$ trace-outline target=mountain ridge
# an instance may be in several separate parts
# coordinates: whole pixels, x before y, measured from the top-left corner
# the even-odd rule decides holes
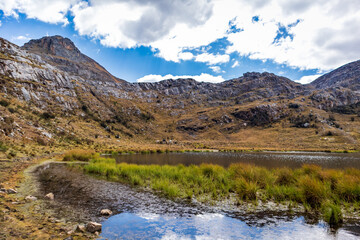
[[[304,137],[302,146],[312,146],[311,142],[315,137],[319,144],[332,145],[324,142],[321,137],[331,131],[337,134],[340,142],[352,145],[357,143],[358,130],[353,130],[353,124],[348,124],[349,130],[342,125],[327,120],[330,111],[336,107],[338,112],[350,112],[355,115],[357,110],[343,111],[342,106],[355,106],[360,100],[360,94],[344,86],[322,89],[312,85],[302,85],[287,78],[270,73],[247,72],[240,77],[218,83],[198,82],[193,79],[169,79],[154,83],[131,83],[114,77],[92,59],[82,54],[70,40],[57,36],[33,40],[21,47],[0,38],[0,100],[11,105],[6,107],[0,106],[0,112],[7,118],[0,119],[0,128],[7,138],[22,139],[45,139],[53,141],[76,141],[97,142],[100,134],[102,141],[115,136],[134,141],[152,141],[156,139],[176,139],[180,141],[211,141],[215,139],[248,145],[290,144],[287,138],[293,138],[292,132],[299,132],[298,138]],[[285,135],[278,135],[271,129],[275,127],[279,131],[287,131]],[[348,116],[338,115],[342,121],[350,121]],[[12,124],[5,123],[9,117],[15,120]],[[255,132],[263,137],[257,139],[252,136]]]

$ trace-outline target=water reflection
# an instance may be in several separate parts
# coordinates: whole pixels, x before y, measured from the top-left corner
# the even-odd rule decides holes
[[[221,165],[227,167],[232,163],[249,163],[270,168],[274,168],[286,166],[292,168],[298,168],[305,164],[316,164],[326,168],[349,168],[351,167],[360,169],[360,153],[312,153],[290,152],[255,152],[243,153],[221,152],[207,153],[209,152],[204,152],[200,153],[173,153],[151,154],[116,155],[117,162],[124,162],[138,164],[154,164],[165,165],[163,164],[176,165],[180,164],[189,165],[194,164],[209,163]]]
[[[358,238],[342,228],[335,234],[328,232],[326,225],[321,223],[314,225],[307,224],[302,216],[290,221],[283,220],[281,221],[276,221],[272,224],[267,224],[261,227],[257,226],[249,226],[246,222],[217,213],[211,213],[195,215],[191,217],[178,217],[163,215],[138,213],[140,214],[125,213],[111,217],[103,223],[103,231],[100,237],[110,239],[356,239]]]

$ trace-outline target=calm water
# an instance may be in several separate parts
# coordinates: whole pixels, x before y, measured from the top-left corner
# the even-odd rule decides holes
[[[176,165],[181,164],[188,165],[193,164],[198,165],[202,163],[209,163],[221,165],[225,167],[229,166],[232,163],[249,163],[269,168],[284,167],[296,168],[300,167],[304,164],[316,164],[326,168],[349,168],[351,167],[360,169],[360,153],[314,153],[292,152],[255,152],[243,153],[221,152],[202,152],[200,153],[172,153],[150,154],[143,154],[121,155],[115,156],[118,163],[122,162],[138,164],[154,164],[165,165],[163,164]]]
[[[111,217],[103,223],[103,231],[101,235],[102,239],[267,239],[271,240],[276,239],[317,239],[359,239],[359,236],[344,229],[340,229],[334,233],[329,232],[325,224],[321,223],[311,225],[306,223],[303,217],[297,217],[290,221],[286,220],[277,220],[273,223],[269,223],[256,225],[250,225],[245,222],[235,218],[228,217],[222,214],[214,213],[207,213],[191,216],[193,217],[176,217],[164,215],[137,213],[139,214],[129,213],[123,213]],[[258,223],[262,223],[261,218]]]

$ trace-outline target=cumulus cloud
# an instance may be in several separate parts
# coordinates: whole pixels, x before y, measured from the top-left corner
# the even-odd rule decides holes
[[[26,14],[27,17],[50,23],[59,23],[68,24],[69,22],[66,16],[72,6],[81,1],[79,0],[2,0],[0,3],[0,8],[4,13],[5,16],[12,16],[17,18],[19,13]]]
[[[168,79],[178,79],[183,78],[181,79],[186,79],[190,78],[200,82],[205,82],[218,83],[224,81],[224,79],[220,76],[214,76],[209,74],[203,73],[199,75],[188,75],[178,76],[174,76],[170,74],[164,76],[160,75],[152,75],[154,74],[147,75],[141,78],[137,79],[137,82],[157,82]]]
[[[86,35],[99,40],[103,45],[113,47],[130,48],[140,46],[148,46],[152,48],[157,56],[169,61],[194,60],[211,65],[228,63],[228,55],[233,54],[259,60],[272,60],[277,63],[304,69],[315,69],[328,70],[358,59],[360,55],[360,1],[348,0],[290,0],[256,0],[252,1],[238,0],[195,0],[191,1],[177,0],[170,1],[166,0],[151,1],[147,0],[110,0],[106,1],[98,0],[1,0],[0,7],[6,16],[16,16],[21,12],[32,18],[51,23],[68,23],[67,14],[73,15],[74,26],[80,35]],[[197,55],[199,49],[203,49],[220,39],[226,39],[229,44],[225,46],[227,52],[203,52]]]
[[[319,74],[315,74],[317,75],[309,75],[301,77],[299,80],[296,80],[294,81],[302,84],[306,84],[310,83],[319,77],[323,75]]]
[[[171,35],[171,30],[179,25],[183,25],[187,27],[194,27],[204,24],[212,14],[212,3],[207,0],[184,1],[180,0],[171,1],[165,0],[152,1],[136,0],[131,1],[123,0],[111,0],[109,1],[95,0],[88,2],[83,1],[72,8],[75,26],[81,35],[89,35],[94,37],[100,39],[101,43],[107,46],[127,48],[142,45],[148,45],[160,39]]]

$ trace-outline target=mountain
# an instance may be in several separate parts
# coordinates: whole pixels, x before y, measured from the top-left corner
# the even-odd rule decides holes
[[[346,124],[351,119],[342,113],[356,114],[360,93],[356,90],[358,82],[358,62],[352,63],[327,74],[308,85],[302,85],[283,77],[270,73],[249,72],[240,77],[219,83],[198,82],[193,79],[169,79],[154,83],[130,83],[115,77],[94,60],[81,53],[70,39],[59,36],[53,36],[29,41],[22,48],[4,39],[0,39],[0,114],[0,129],[4,134],[4,138],[22,142],[36,142],[40,144],[71,144],[108,142],[112,144],[119,142],[153,142],[157,139],[175,139],[183,143],[203,142],[209,145],[223,143],[239,146],[265,147],[278,146],[288,149],[290,142],[298,149],[316,146],[337,146],[342,143],[349,147],[356,145],[360,134],[357,122]],[[337,135],[335,142],[326,142],[321,138],[330,131]],[[337,121],[327,119],[336,106],[340,114]],[[350,112],[340,110],[348,106],[354,106]]]
[[[337,87],[341,87],[350,89],[354,91],[360,91],[360,60],[354,62],[352,62],[338,68],[318,78],[310,84],[313,86],[318,89],[324,89]]]
[[[87,56],[81,53],[80,51],[70,39],[59,36],[55,36],[51,37],[44,37],[40,39],[35,40],[31,40],[21,48],[29,52],[34,53],[42,57],[42,59],[51,65],[55,66],[61,70],[90,80],[110,82],[119,82],[120,80],[113,76],[108,71],[95,61]]]
[[[344,106],[357,104],[360,100],[360,60],[352,62],[338,68],[320,77],[313,81],[310,85],[317,89],[313,94],[311,98],[314,102],[319,108],[328,109],[340,109]]]

